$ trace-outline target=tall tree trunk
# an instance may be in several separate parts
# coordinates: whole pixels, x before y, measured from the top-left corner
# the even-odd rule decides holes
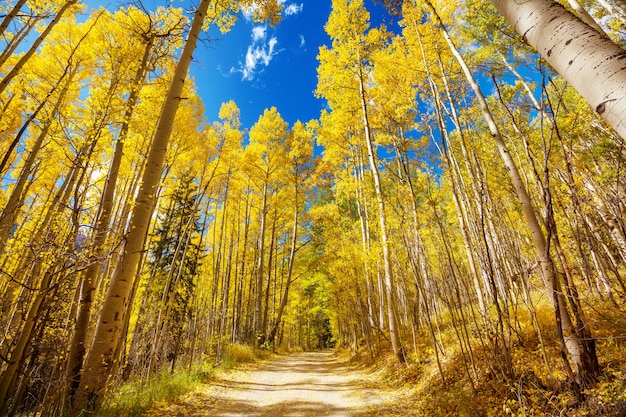
[[[44,124],[41,131],[34,142],[30,152],[22,167],[20,175],[0,216],[0,250],[4,249],[5,245],[11,234],[24,200],[24,189],[31,174],[31,170],[35,164],[39,151],[43,145],[54,119],[59,112],[71,84],[73,80],[74,72],[70,72],[69,77],[59,95],[49,118]]]
[[[242,247],[240,256],[238,251],[238,257],[240,260],[240,265],[238,277],[238,290],[236,294],[236,298],[234,304],[236,305],[235,312],[235,316],[233,319],[232,342],[234,343],[240,339],[240,334],[242,331],[242,322],[245,324],[245,316],[242,321],[244,301],[245,292],[244,294],[246,271],[246,265],[247,253],[249,245],[250,227],[251,204],[247,193],[246,192],[245,204],[243,212],[244,215],[242,220],[244,227],[242,243],[239,247]],[[238,213],[241,213],[241,200],[238,206]]]
[[[0,35],[3,35],[5,31],[8,27],[12,20],[17,16],[20,11],[21,7],[26,3],[26,0],[18,0],[9,13],[6,14],[4,18],[0,24]]]
[[[257,262],[255,270],[256,285],[255,289],[254,310],[253,322],[255,343],[260,346],[264,343],[265,339],[262,316],[263,296],[263,289],[265,245],[266,220],[268,208],[268,186],[267,177],[263,188],[262,205],[260,212],[260,220],[259,229]]]
[[[155,37],[151,37],[145,47],[141,63],[135,74],[131,87],[130,94],[127,101],[122,124],[103,191],[93,234],[92,250],[94,259],[85,272],[81,283],[79,304],[74,331],[70,345],[70,350],[68,354],[67,379],[69,386],[69,397],[72,398],[80,382],[82,364],[87,347],[87,337],[92,304],[98,276],[105,261],[105,241],[108,236],[114,203],[114,196],[118,175],[122,160],[124,143],[128,134],[130,119],[133,113],[141,85],[146,74],[146,67]]]
[[[365,140],[367,147],[369,163],[374,182],[376,196],[378,204],[380,228],[381,235],[380,238],[383,254],[385,287],[385,293],[387,300],[387,314],[390,338],[392,345],[393,351],[399,362],[403,363],[406,361],[399,333],[399,328],[395,310],[394,281],[386,222],[385,205],[377,162],[371,134],[365,91],[364,78],[360,64],[359,63],[358,72],[359,94],[360,98]]]
[[[85,407],[93,408],[98,405],[107,387],[111,369],[116,367],[117,358],[115,354],[119,339],[123,334],[123,319],[132,303],[131,293],[138,266],[143,250],[144,242],[154,208],[154,204],[162,173],[163,165],[177,110],[182,97],[184,84],[206,13],[210,4],[210,0],[201,0],[193,20],[179,60],[174,71],[169,90],[162,108],[152,145],[149,152],[141,185],[131,217],[122,258],[113,275],[104,301],[100,319],[97,325],[92,346],[85,360],[81,381],[74,400],[74,409],[76,413]]]
[[[277,212],[275,207],[273,211],[272,228],[270,239],[270,244],[268,252],[267,281],[264,296],[264,304],[262,324],[263,333],[265,337],[267,336],[266,331],[268,328],[269,304],[270,289],[273,276],[276,283],[277,276],[276,273],[272,271],[273,265],[277,263],[276,259],[278,258],[278,242],[276,242]]]
[[[436,10],[430,1],[426,0],[426,4],[430,7],[445,39],[449,46],[451,51],[459,63],[467,80],[475,94],[481,108],[483,115],[507,170],[522,208],[527,225],[531,234],[537,256],[547,288],[553,292],[557,326],[562,332],[565,344],[577,369],[577,378],[579,383],[583,383],[589,378],[593,378],[600,372],[595,351],[595,340],[590,337],[584,341],[575,331],[566,301],[561,290],[561,285],[555,270],[554,262],[550,255],[545,235],[539,223],[525,185],[495,122],[483,94],[463,58],[451,39]]]
[[[67,10],[78,2],[78,0],[68,0],[61,8],[53,19],[42,32],[29,49],[20,59],[11,70],[4,77],[0,82],[0,94],[5,90],[9,83],[21,70],[24,65],[35,53],[40,45],[46,37],[61,19],[64,14]]]
[[[365,293],[368,319],[371,327],[377,329],[383,329],[385,324],[384,315],[383,291],[379,292],[378,312],[376,312],[376,303],[374,286],[372,282],[372,269],[369,262],[370,240],[370,229],[368,205],[365,189],[364,167],[360,149],[358,149],[357,154],[352,157],[356,159],[354,171],[354,179],[356,183],[355,189],[357,209],[360,222],[361,242],[361,246],[363,253],[363,265],[365,282]]]
[[[286,281],[284,290],[278,309],[275,322],[269,332],[267,339],[272,345],[281,322],[284,310],[287,304],[290,287],[292,280],[292,275],[298,235],[298,219],[299,217],[298,202],[297,178],[296,180],[296,184],[294,208],[292,234],[287,271]],[[296,176],[298,175],[296,171]]]
[[[604,120],[615,129],[622,138],[626,138],[626,67],[624,63],[626,52],[605,36],[589,26],[554,0],[530,0],[519,2],[508,0],[489,0],[530,46],[534,48],[561,76],[576,89]]]

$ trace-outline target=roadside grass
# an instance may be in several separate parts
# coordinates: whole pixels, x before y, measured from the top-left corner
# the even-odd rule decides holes
[[[122,384],[110,391],[105,397],[101,406],[96,412],[94,417],[139,417],[157,404],[173,402],[181,396],[196,388],[200,384],[209,382],[214,378],[216,373],[232,369],[243,364],[251,363],[261,359],[265,359],[272,354],[264,350],[257,349],[244,345],[235,344],[227,347],[221,362],[216,367],[211,360],[204,360],[190,369],[186,367],[177,369],[172,373],[167,369],[148,379],[140,379]]]
[[[218,367],[219,370],[228,370],[242,364],[251,363],[260,360],[267,359],[272,353],[265,349],[254,348],[250,346],[241,344],[233,344],[227,346]]]
[[[593,329],[599,360],[603,371],[596,383],[584,390],[584,398],[581,402],[572,394],[559,354],[552,307],[543,299],[534,299],[536,313],[533,318],[521,304],[510,311],[515,328],[510,341],[511,359],[515,373],[513,377],[502,375],[499,370],[498,356],[479,332],[471,332],[471,361],[468,349],[461,350],[457,332],[449,315],[440,316],[438,342],[445,347],[439,358],[443,375],[440,373],[432,343],[426,328],[413,337],[407,334],[404,338],[408,360],[406,365],[400,365],[383,339],[380,350],[374,355],[363,347],[356,353],[348,350],[337,350],[341,357],[353,356],[349,361],[350,366],[371,372],[375,387],[389,390],[397,400],[393,407],[396,412],[406,411],[413,416],[549,417],[554,416],[583,417],[601,416],[626,417],[626,309],[616,307],[606,300],[590,299],[584,303],[586,319]],[[218,366],[214,366],[212,358],[188,370],[161,373],[148,380],[123,384],[109,393],[95,417],[140,417],[159,404],[175,402],[177,398],[204,383],[210,383],[217,373],[268,358],[272,353],[267,350],[241,345],[231,345],[226,347]],[[543,341],[547,366],[542,352],[540,337]],[[279,354],[287,352],[277,348]]]
[[[173,374],[168,371],[164,371],[146,380],[139,380],[123,384],[111,391],[104,399],[103,403],[96,413],[96,417],[138,417],[146,410],[158,402],[167,402],[173,400],[210,378],[211,370],[199,365],[190,372],[186,370],[177,370]]]

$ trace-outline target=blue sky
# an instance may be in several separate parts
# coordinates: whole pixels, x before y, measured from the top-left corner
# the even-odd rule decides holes
[[[317,56],[320,45],[331,43],[323,28],[331,10],[331,0],[284,0],[284,12],[282,22],[274,28],[266,24],[254,23],[242,15],[230,32],[222,35],[215,27],[203,35],[204,42],[198,44],[190,71],[205,106],[205,115],[210,122],[216,120],[221,103],[234,99],[240,109],[242,122],[245,128],[251,127],[266,108],[275,106],[284,119],[291,125],[297,120],[306,121],[318,117],[325,101],[313,97],[317,82]],[[84,0],[91,7],[104,6],[112,10],[121,4],[115,0]],[[373,6],[370,0],[365,1],[372,14],[373,25],[378,23],[382,17],[382,8]],[[144,0],[144,6],[149,9],[165,4],[166,0]],[[179,3],[184,6],[196,4],[196,0],[173,0],[173,4]]]
[[[264,24],[254,23],[242,17],[228,34],[222,35],[216,30],[209,32],[209,38],[213,35],[221,38],[209,45],[201,44],[196,53],[196,61],[189,70],[194,78],[206,107],[207,118],[214,119],[221,103],[232,99],[240,106],[243,125],[249,127],[256,121],[265,108],[275,106],[286,121],[292,124],[297,120],[305,121],[319,116],[324,101],[315,98],[313,94],[317,81],[317,64],[316,57],[320,45],[330,42],[323,28],[331,9],[330,1],[311,1],[291,2],[287,0],[284,5],[285,11],[282,22],[274,28]]]

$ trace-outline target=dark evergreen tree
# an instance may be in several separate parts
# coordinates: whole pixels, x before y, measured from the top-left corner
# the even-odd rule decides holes
[[[198,205],[199,199],[198,188],[192,176],[188,173],[181,176],[166,203],[158,210],[156,226],[151,237],[145,268],[147,275],[143,282],[143,300],[134,335],[129,360],[129,370],[141,364],[137,369],[147,369],[148,373],[156,371],[169,361],[172,371],[180,355],[185,352],[184,337],[187,324],[192,318],[191,300],[201,260],[201,252],[199,243],[200,225]]]

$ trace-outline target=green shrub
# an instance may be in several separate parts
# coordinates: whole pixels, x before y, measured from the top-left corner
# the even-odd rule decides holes
[[[181,369],[174,372],[164,371],[153,377],[143,381],[137,381],[124,384],[111,391],[105,398],[103,404],[97,412],[95,417],[137,417],[158,402],[167,402],[171,401],[195,388],[199,384],[210,379],[213,370],[204,366],[197,366],[190,371],[186,369]]]

